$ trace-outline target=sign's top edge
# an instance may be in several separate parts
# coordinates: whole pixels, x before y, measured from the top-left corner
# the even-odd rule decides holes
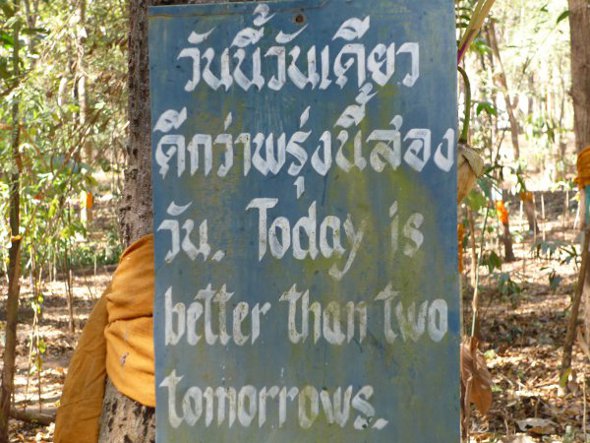
[[[249,1],[210,3],[152,6],[148,6],[148,17],[167,17],[190,16],[190,15],[199,16],[207,14],[240,14],[250,12],[260,4],[266,4],[273,7],[273,11],[278,12],[296,8],[314,9],[322,7],[333,0],[269,0],[271,1],[255,2]],[[342,0],[351,4],[354,0]]]

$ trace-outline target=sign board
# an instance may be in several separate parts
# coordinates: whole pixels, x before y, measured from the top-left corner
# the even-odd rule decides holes
[[[149,22],[156,278],[154,339],[156,354],[157,432],[159,442],[459,442],[459,308],[456,231],[456,50],[452,0],[301,0],[151,7]]]

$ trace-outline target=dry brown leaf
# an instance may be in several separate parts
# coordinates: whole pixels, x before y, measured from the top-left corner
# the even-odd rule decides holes
[[[473,403],[482,415],[486,415],[491,407],[492,401],[492,378],[487,368],[484,357],[478,349],[477,344],[477,338],[471,337],[461,345],[461,381],[466,393],[464,403],[466,408],[469,404]]]
[[[477,178],[482,174],[484,166],[483,160],[477,151],[467,145],[459,144],[458,147],[458,164],[457,168],[458,172],[458,202],[459,204],[474,186]]]
[[[531,434],[540,435],[549,435],[554,433],[556,424],[552,421],[547,419],[537,418],[528,418],[524,420],[519,420],[516,422],[519,427],[521,431],[525,431]]]

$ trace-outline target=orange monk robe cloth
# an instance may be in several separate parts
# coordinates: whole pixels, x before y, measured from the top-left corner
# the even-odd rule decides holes
[[[585,187],[590,185],[590,145],[581,150],[578,155],[577,162],[577,170],[578,174],[576,180],[577,183],[581,189],[585,188]]]
[[[98,440],[99,424],[104,394],[105,382],[107,374],[119,392],[146,406],[155,407],[155,378],[153,334],[154,256],[153,236],[149,235],[138,240],[125,251],[113,276],[112,282],[94,308],[81,336],[79,343],[70,363],[56,420],[54,442],[94,442]]]

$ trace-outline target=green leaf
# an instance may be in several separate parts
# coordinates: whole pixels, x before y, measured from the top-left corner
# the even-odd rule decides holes
[[[21,29],[21,33],[25,35],[29,35],[31,35],[29,36],[49,34],[47,30],[43,28],[26,28],[22,30]]]
[[[560,386],[564,387],[567,385],[568,379],[571,374],[572,371],[571,368],[568,368],[562,375],[560,378],[559,383]]]
[[[0,9],[2,10],[3,14],[6,18],[10,18],[14,16],[15,12],[16,12],[14,6],[9,2],[5,0],[1,0],[3,1],[0,1]]]
[[[7,79],[11,77],[11,75],[7,68],[7,62],[5,58],[0,58],[0,78],[3,79]]]
[[[491,53],[491,49],[490,47],[485,40],[479,38],[474,40],[471,46],[471,49],[481,55],[484,55],[488,53]]]
[[[80,106],[77,104],[68,104],[66,108],[71,112],[74,113],[79,113],[80,109]]]
[[[562,21],[568,18],[570,14],[570,11],[568,10],[566,10],[560,14],[556,21],[556,24],[558,24]]]
[[[490,253],[482,258],[482,264],[483,264],[488,267],[489,273],[491,273],[496,269],[501,269],[502,261],[500,257],[493,251],[490,252]],[[505,273],[501,273],[499,278],[503,278]]]
[[[477,179],[478,184],[483,193],[487,198],[489,200],[493,200],[492,195],[492,190],[494,186],[493,180],[489,177],[485,175]]]
[[[492,103],[488,102],[478,102],[476,109],[476,115],[478,116],[483,112],[485,111],[488,115],[493,116],[497,116],[497,110],[493,105]]]
[[[84,181],[87,188],[97,187],[98,185],[98,181],[93,177],[89,174],[86,174],[84,177]]]
[[[40,339],[38,343],[38,349],[41,354],[43,354],[46,352],[47,348],[45,341],[42,339]]]
[[[14,45],[14,40],[13,36],[6,32],[0,30],[0,44],[6,48],[12,48]]]
[[[472,211],[477,212],[481,209],[485,207],[487,203],[487,199],[485,195],[480,191],[474,189],[470,191],[470,192],[465,200],[468,206]]]

